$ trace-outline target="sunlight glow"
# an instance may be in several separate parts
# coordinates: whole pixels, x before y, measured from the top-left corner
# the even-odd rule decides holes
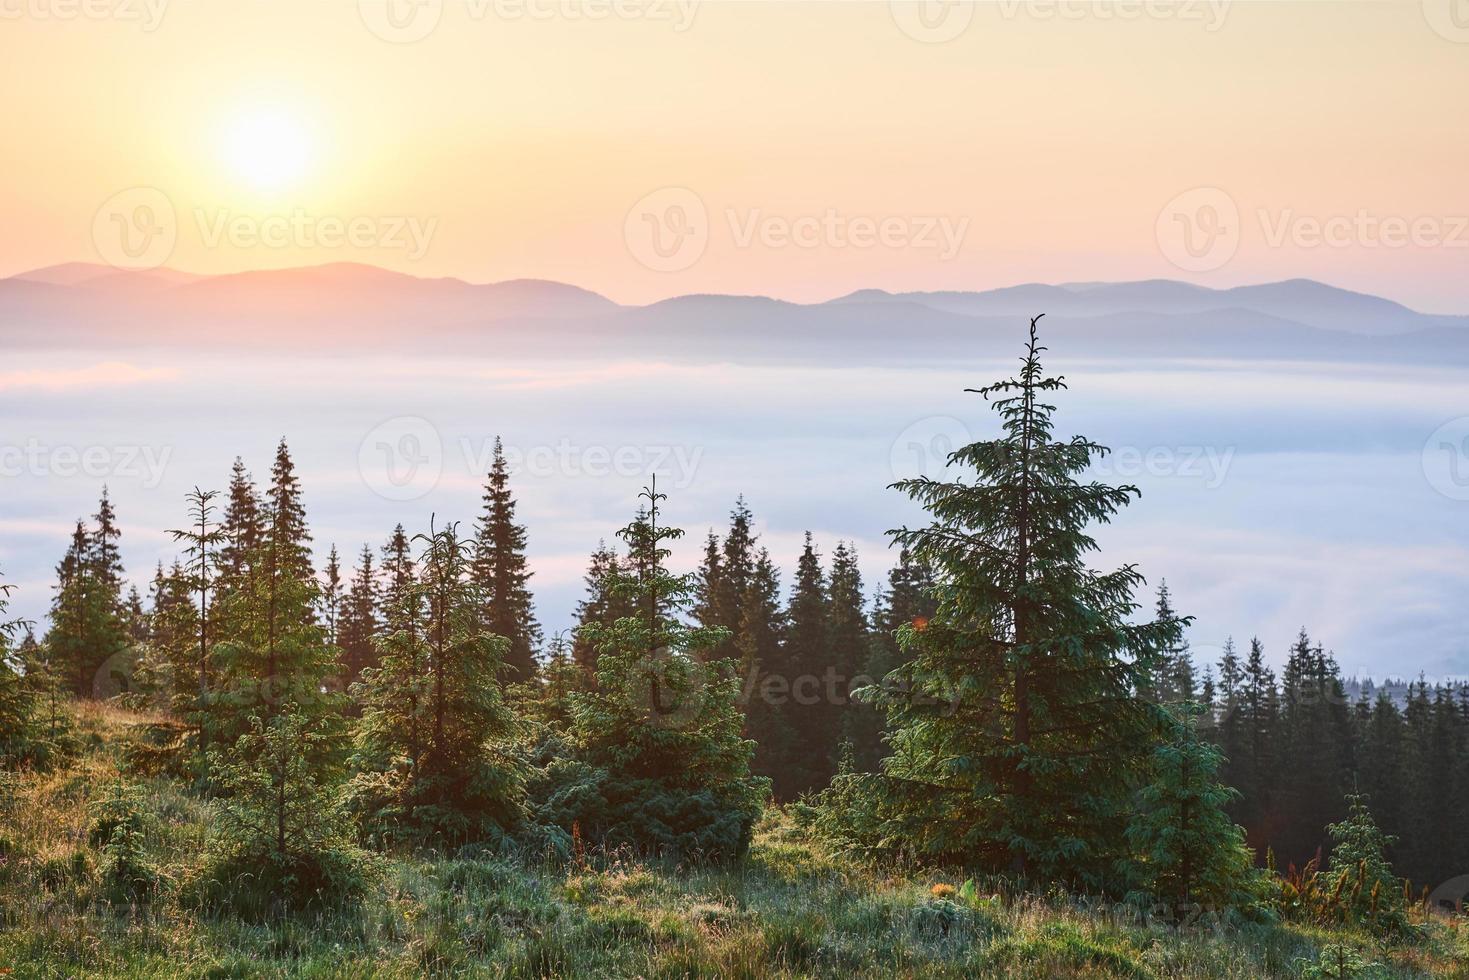
[[[243,113],[228,121],[224,135],[222,152],[225,162],[235,175],[258,191],[277,191],[295,187],[304,178],[312,163],[315,149],[312,137],[302,120],[284,109],[268,108]]]

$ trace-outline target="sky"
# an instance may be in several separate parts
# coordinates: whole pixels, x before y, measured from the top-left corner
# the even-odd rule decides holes
[[[0,276],[67,260],[154,263],[207,274],[353,259],[421,275],[491,281],[530,276],[572,282],[632,304],[690,292],[757,293],[811,301],[859,289],[984,288],[1022,282],[1172,277],[1219,286],[1303,276],[1386,296],[1428,312],[1469,312],[1469,198],[1463,176],[1469,152],[1462,100],[1469,83],[1469,27],[1453,17],[1453,1],[1180,3],[584,2],[573,0],[253,0],[0,0],[0,120],[7,176],[0,186]],[[146,254],[119,253],[117,236],[162,219],[169,229]]]

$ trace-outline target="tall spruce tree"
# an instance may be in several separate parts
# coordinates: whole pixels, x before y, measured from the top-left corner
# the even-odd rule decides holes
[[[107,488],[104,485],[99,502],[98,512],[92,516],[97,528],[92,532],[89,553],[89,561],[99,588],[106,594],[108,602],[115,614],[120,612],[123,606],[122,590],[124,569],[118,544],[121,534]]]
[[[972,469],[972,478],[904,480],[895,485],[930,511],[932,524],[893,532],[895,541],[937,572],[938,610],[923,628],[905,627],[900,633],[909,662],[899,669],[905,690],[869,689],[888,714],[893,751],[882,768],[888,792],[881,829],[892,846],[1040,878],[1107,887],[1125,853],[1124,827],[1130,801],[1167,716],[1138,695],[1164,652],[1179,639],[1183,620],[1132,623],[1141,576],[1132,565],[1101,574],[1085,563],[1096,547],[1086,525],[1107,521],[1139,491],[1077,480],[1106,449],[1082,437],[1056,439],[1046,395],[1066,386],[1043,373],[1035,318],[1019,375],[978,390],[1000,416],[1002,435],[962,447],[949,456],[949,466]]]
[[[820,788],[831,776],[831,755],[835,748],[831,720],[834,714],[827,703],[826,683],[830,666],[829,599],[825,575],[811,533],[807,532],[798,562],[785,619],[784,641],[780,663],[770,671],[781,682],[772,690],[792,740],[792,753],[782,771],[773,775],[776,798],[783,800],[793,799],[801,793]]]
[[[1240,743],[1237,753],[1231,757],[1230,783],[1242,793],[1241,806],[1236,818],[1251,834],[1250,840],[1258,857],[1263,856],[1270,842],[1254,831],[1262,827],[1265,815],[1273,808],[1277,749],[1275,743],[1278,721],[1278,692],[1274,675],[1264,662],[1263,644],[1256,636],[1251,641],[1243,673],[1243,684],[1240,695]]]
[[[325,683],[335,667],[335,651],[328,645],[316,613],[320,589],[310,559],[309,538],[300,486],[284,440],[278,447],[260,521],[260,533],[251,551],[243,556],[244,575],[220,601],[221,621],[229,627],[216,646],[221,676],[219,693],[211,699],[212,725],[227,745],[254,728],[251,718],[262,719],[266,738],[276,715],[289,706],[318,744],[335,743],[333,731],[339,729],[338,699],[326,691]]]
[[[531,575],[526,562],[526,528],[515,522],[515,503],[509,487],[509,473],[501,442],[497,436],[494,447],[494,455],[483,498],[483,512],[477,534],[473,564],[473,578],[483,597],[483,626],[489,633],[507,638],[510,646],[504,658],[506,683],[523,683],[534,677],[542,634],[534,614],[533,601],[527,585]]]
[[[787,771],[797,757],[792,733],[784,713],[783,690],[779,700],[770,685],[770,668],[780,666],[785,625],[781,599],[779,570],[764,547],[755,557],[743,605],[736,643],[742,688],[741,701],[745,716],[745,735],[757,744],[751,768],[756,775],[772,778]]]
[[[739,637],[747,596],[756,568],[755,546],[757,537],[753,532],[753,517],[743,497],[739,497],[731,513],[729,530],[722,540],[711,531],[706,543],[705,559],[698,575],[693,612],[700,625],[721,627],[729,632],[729,639],[717,649],[707,652],[711,659],[740,660]]]
[[[1326,826],[1345,816],[1344,795],[1351,785],[1350,747],[1351,723],[1337,665],[1302,629],[1290,652],[1281,677],[1277,768],[1274,774],[1273,798],[1294,818],[1272,836],[1277,857],[1302,865],[1326,845]]]
[[[839,541],[833,551],[829,588],[828,631],[829,657],[834,676],[826,737],[828,741],[828,771],[824,774],[826,782],[835,774],[840,756],[844,751],[852,752],[858,732],[857,713],[851,703],[850,694],[869,657],[869,624],[866,613],[866,603],[856,550],[853,545]]]
[[[252,555],[258,554],[258,547],[263,535],[263,505],[254,481],[240,457],[236,457],[232,467],[221,529],[223,540],[220,550],[220,568],[219,585],[222,593],[241,587],[249,570],[249,562]]]

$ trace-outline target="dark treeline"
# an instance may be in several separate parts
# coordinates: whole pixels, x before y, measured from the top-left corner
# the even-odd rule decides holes
[[[912,842],[933,855],[1113,890],[1140,887],[1243,903],[1256,891],[1234,867],[1239,824],[1258,864],[1306,866],[1371,805],[1398,872],[1429,887],[1469,869],[1469,844],[1456,829],[1469,795],[1469,688],[1413,686],[1403,707],[1384,695],[1349,702],[1335,659],[1302,631],[1277,678],[1259,641],[1198,670],[1166,584],[1149,622],[1136,622],[1134,568],[1095,574],[1080,559],[1096,546],[1080,529],[1121,509],[1137,491],[1076,482],[1101,448],[1082,439],[1052,440],[1045,393],[1065,386],[1041,373],[1033,323],[1025,374],[984,390],[1004,419],[1004,437],[963,448],[952,459],[979,472],[979,485],[919,479],[899,485],[936,517],[932,527],[895,532],[896,561],[882,583],[864,583],[853,544],[838,540],[827,555],[808,532],[788,585],[741,498],[721,534],[710,530],[695,574],[670,573],[666,543],[683,533],[661,523],[663,495],[649,488],[632,523],[592,552],[574,631],[547,639],[534,615],[525,543],[499,441],[476,524],[394,529],[344,564],[334,544],[316,569],[301,487],[283,440],[262,486],[237,459],[225,490],[192,492],[175,562],[155,569],[147,600],[125,584],[117,519],[105,490],[91,522],[80,520],[58,567],[49,627],[38,642],[27,624],[5,623],[0,711],[30,725],[34,738],[7,737],[7,764],[43,765],[47,752],[64,751],[60,700],[118,695],[159,713],[134,762],[192,780],[242,842],[221,856],[220,880],[253,872],[266,884],[348,878],[354,841],[469,844],[514,840],[575,852],[584,840],[725,857],[742,854],[766,796],[825,812],[874,813],[871,828],[845,826],[836,834],[878,849]],[[1176,812],[1196,841],[1174,854]],[[1196,858],[1219,874],[1212,885],[1188,870]],[[860,795],[880,783],[886,799],[867,807]],[[1182,886],[1161,872],[1181,860]]]

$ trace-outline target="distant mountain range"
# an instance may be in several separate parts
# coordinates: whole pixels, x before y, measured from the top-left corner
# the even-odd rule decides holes
[[[202,277],[166,269],[130,273],[86,263],[66,263],[0,279],[0,340],[13,346],[250,346],[284,344],[307,349],[363,345],[546,356],[650,356],[772,361],[818,359],[838,363],[930,362],[1010,351],[1027,317],[1044,312],[1052,350],[1072,356],[1338,360],[1469,365],[1469,317],[1422,314],[1389,300],[1301,279],[1218,290],[1170,280],[1111,283],[1027,284],[991,290],[893,293],[870,288],[821,303],[799,304],[757,296],[687,295],[643,306],[624,306],[580,287],[536,279],[477,284],[454,278],[420,278],[353,262]]]

